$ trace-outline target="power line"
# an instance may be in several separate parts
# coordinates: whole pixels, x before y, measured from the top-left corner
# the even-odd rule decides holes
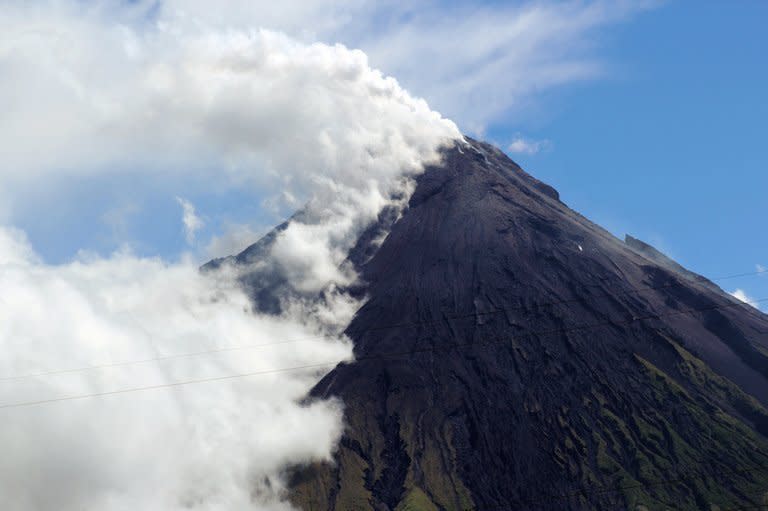
[[[260,375],[280,373],[302,370],[315,369],[337,365],[339,361],[328,362],[257,371],[222,376],[197,379],[109,391],[14,403],[0,404],[0,409],[19,408],[57,402],[68,401],[145,391],[203,383],[237,379]],[[506,341],[517,338],[585,330],[606,326],[628,324],[647,320],[686,314],[690,314],[743,306],[752,306],[749,304],[740,302],[671,312],[664,314],[653,314],[620,321],[608,320],[602,322],[584,325],[580,325],[562,329],[553,329],[534,332],[502,339],[496,337],[496,341]],[[354,360],[355,363],[390,358],[446,349],[444,350],[488,344],[481,341],[426,348],[360,357]],[[768,302],[768,297],[753,301],[755,303]]]
[[[168,360],[185,358],[258,348],[264,347],[325,339],[335,339],[335,337],[328,335],[312,336],[304,338],[257,344],[235,346],[177,354],[134,360],[85,366],[74,368],[48,371],[18,375],[0,377],[0,381],[8,381],[81,372],[92,370],[134,365]]]
[[[231,380],[260,375],[321,368],[336,365],[338,361],[329,362],[227,375],[109,391],[24,402],[0,404],[0,409],[27,407],[50,403],[116,395],[211,382]],[[564,500],[581,496],[595,495],[674,484],[687,479],[700,479],[709,475],[720,475],[728,473],[744,473],[768,470],[768,466],[756,466],[748,469],[742,467],[720,472],[703,472],[700,477],[682,476],[671,479],[665,479],[613,488],[583,488],[566,494],[519,502],[525,504],[534,504],[558,500]],[[493,342],[506,341],[517,338],[585,330],[613,325],[630,324],[641,321],[750,305],[746,303],[731,303],[658,314],[651,314],[622,321],[608,320],[597,323],[533,332],[507,338],[494,338]],[[392,358],[443,349],[445,350],[491,344],[487,341],[479,341],[375,355],[358,358],[355,362]],[[110,367],[175,358],[242,349],[247,347],[232,347],[150,359],[101,365],[97,367]],[[762,505],[733,508],[723,511],[735,511],[768,508],[767,504]],[[466,317],[478,317],[489,313],[477,313],[444,318],[439,322]],[[376,330],[436,322],[437,321],[406,324],[402,323],[390,326],[371,329]],[[315,339],[328,336],[317,337],[262,344],[264,346]],[[83,370],[82,368],[37,374],[57,374]],[[680,285],[676,283],[649,289],[658,289]],[[768,302],[768,297],[752,301],[752,303]],[[731,276],[733,278],[761,273],[766,271]],[[563,303],[583,300],[579,299],[552,303]],[[19,377],[7,377],[0,380],[14,379]],[[506,505],[493,509],[503,509]],[[490,312],[497,313],[507,309]]]
[[[299,338],[255,344],[240,345],[176,354],[126,361],[90,365],[73,368],[45,371],[0,377],[0,382],[75,373],[94,370],[128,366],[163,361],[224,353],[280,345],[323,340],[332,340],[338,337],[324,334]],[[396,328],[421,326],[442,323],[446,321],[481,317],[530,308],[540,308],[584,302],[586,297],[565,300],[530,304],[513,307],[495,309],[491,311],[468,313],[446,316],[440,319],[424,321],[395,323],[369,328],[363,332],[374,332]],[[587,298],[596,299],[674,288],[691,283],[691,281],[677,281],[663,285],[636,288],[616,294],[605,293]],[[763,269],[752,272],[740,273],[716,278],[709,281],[718,281],[763,274],[768,274],[768,269]],[[703,276],[701,281],[692,281],[702,283],[707,280]],[[753,301],[749,304],[759,303],[759,301]]]
[[[718,282],[716,281],[727,280],[741,277],[750,276],[768,273],[768,268],[763,268],[757,270],[753,272],[749,272],[713,278],[708,280]],[[703,281],[705,281],[708,279],[706,277],[700,276]]]

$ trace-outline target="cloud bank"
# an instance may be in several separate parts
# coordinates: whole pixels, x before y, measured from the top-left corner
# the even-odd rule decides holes
[[[307,369],[180,386],[175,383],[322,363],[330,365],[350,357],[350,346],[337,336],[360,304],[335,290],[356,277],[343,263],[348,249],[385,206],[402,205],[413,188],[413,177],[439,157],[440,148],[461,138],[456,126],[369,65],[366,54],[340,45],[304,44],[277,32],[264,30],[216,30],[171,20],[140,24],[141,5],[68,2],[10,3],[0,16],[0,73],[13,79],[0,80],[0,190],[11,191],[114,176],[128,177],[143,184],[199,182],[212,189],[252,187],[284,209],[306,204],[302,214],[283,231],[265,260],[295,292],[284,297],[280,316],[257,315],[229,269],[202,276],[191,261],[171,262],[119,252],[105,258],[84,253],[65,265],[45,264],[18,229],[0,226],[0,380],[0,443],[5,449],[0,465],[0,490],[7,510],[112,511],[134,509],[203,510],[284,509],[282,471],[286,465],[330,457],[343,426],[338,402],[298,403],[323,371]],[[168,388],[19,407],[9,405],[166,384]],[[191,203],[180,198],[188,242],[203,225]],[[328,334],[331,339],[277,346],[273,342]],[[218,351],[228,347],[272,343],[258,349]],[[110,367],[43,375],[39,373],[106,365]],[[199,351],[217,351],[206,355],[177,356]],[[114,223],[119,226],[126,214],[116,213]]]
[[[166,25],[138,28],[109,24],[100,18],[90,20],[73,8],[51,13],[18,9],[1,17],[0,26],[8,36],[2,52],[4,71],[15,79],[1,82],[0,90],[7,103],[0,130],[4,138],[0,155],[5,163],[0,178],[4,182],[36,178],[47,173],[161,172],[208,173],[205,177],[263,184],[266,179],[289,185],[294,194],[316,186],[326,177],[360,186],[364,181],[399,175],[401,168],[414,169],[429,155],[434,156],[435,143],[459,136],[456,127],[403,90],[396,81],[371,68],[364,53],[338,45],[300,44],[279,33],[262,30],[243,32],[188,32]]]
[[[0,490],[6,510],[123,510],[131,509],[204,510],[282,509],[280,473],[286,464],[328,458],[342,429],[340,404],[333,402],[298,404],[319,376],[316,368],[100,397],[0,410],[0,444],[5,452],[0,460]],[[350,357],[350,345],[334,338],[168,359],[181,354],[316,336],[327,329],[318,318],[329,317],[320,310],[302,310],[276,317],[251,314],[248,298],[223,275],[201,275],[193,264],[170,264],[119,253],[107,259],[82,260],[63,266],[45,266],[35,255],[20,232],[2,229],[0,235],[0,342],[4,351],[0,366],[0,401],[2,405],[104,392],[321,363],[331,364]],[[28,378],[15,376],[157,358],[162,360]]]

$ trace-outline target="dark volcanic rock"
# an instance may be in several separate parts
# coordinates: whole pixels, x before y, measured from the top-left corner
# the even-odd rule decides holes
[[[447,150],[444,163],[423,173],[408,208],[375,254],[363,240],[350,256],[361,273],[367,300],[347,329],[359,361],[334,368],[313,390],[314,397],[339,396],[344,402],[348,428],[334,462],[295,470],[293,501],[304,510],[615,509],[725,509],[762,503],[768,488],[768,317],[735,301],[709,281],[691,273],[647,245],[628,237],[626,244],[568,208],[553,189],[531,177],[496,148],[471,140],[469,145]]]

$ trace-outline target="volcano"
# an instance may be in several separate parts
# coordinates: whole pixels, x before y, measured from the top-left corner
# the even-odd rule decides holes
[[[752,508],[768,502],[768,316],[724,293],[715,283],[691,272],[632,236],[622,241],[566,206],[554,189],[529,175],[497,148],[469,139],[444,152],[443,160],[421,174],[403,215],[382,215],[348,255],[361,277],[359,286],[351,291],[367,299],[345,331],[354,343],[355,362],[339,364],[316,385],[310,398],[339,398],[344,404],[346,430],[333,462],[290,469],[291,501],[302,510],[638,510],[718,510]],[[259,308],[273,310],[272,292],[279,283],[262,274],[244,279]],[[233,259],[238,264],[257,258],[279,232],[281,227]],[[382,244],[373,243],[381,230],[389,232]]]

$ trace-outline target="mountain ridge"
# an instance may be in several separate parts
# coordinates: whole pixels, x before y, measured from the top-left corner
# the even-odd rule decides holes
[[[445,151],[443,163],[429,167],[420,175],[406,211],[400,217],[385,216],[371,229],[390,232],[381,245],[372,248],[373,235],[363,235],[349,256],[361,277],[355,293],[368,297],[345,331],[354,343],[356,362],[340,364],[317,384],[310,397],[337,397],[344,403],[347,428],[334,462],[292,469],[292,501],[301,509],[449,510],[480,509],[712,509],[763,503],[768,485],[768,470],[746,472],[743,467],[768,467],[768,317],[738,304],[712,282],[683,268],[634,237],[624,242],[566,206],[553,188],[533,178],[495,147],[469,139]],[[254,297],[264,292],[259,279],[245,280]],[[676,484],[658,484],[676,478]]]

